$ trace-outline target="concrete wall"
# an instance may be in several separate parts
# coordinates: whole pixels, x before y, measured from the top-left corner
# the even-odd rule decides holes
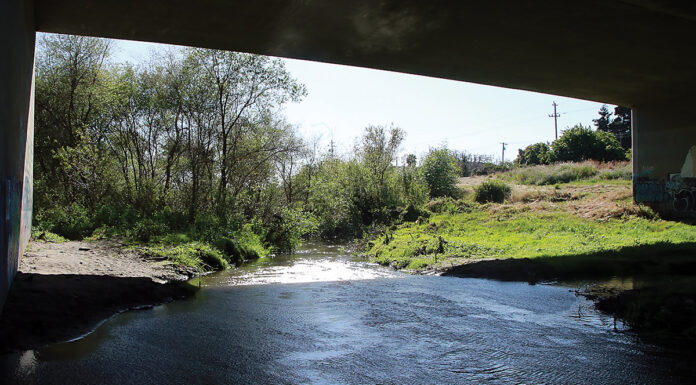
[[[696,99],[679,99],[666,102],[634,107],[632,119],[633,129],[633,151],[634,199],[640,203],[647,203],[668,216],[696,216],[696,178],[682,178],[678,175],[691,147],[696,145],[696,124],[690,112],[696,105]]]
[[[33,148],[33,89],[35,30],[33,2],[29,0],[3,0],[0,4],[0,164],[0,262],[0,307],[4,302],[5,298],[17,270],[19,260],[30,234],[31,220]]]

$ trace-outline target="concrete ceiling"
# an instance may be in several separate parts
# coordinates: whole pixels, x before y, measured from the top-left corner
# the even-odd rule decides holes
[[[561,95],[630,106],[635,106],[690,97],[696,84],[696,3],[688,0],[613,0],[558,1],[528,0],[522,1],[402,0],[130,0],[35,0],[37,30],[42,31],[147,41],[213,48],[389,70]]]

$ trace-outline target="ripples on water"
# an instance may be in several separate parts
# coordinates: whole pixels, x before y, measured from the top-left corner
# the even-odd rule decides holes
[[[273,258],[253,262],[238,269],[218,273],[204,280],[205,285],[210,286],[231,285],[229,286],[243,285],[282,284],[340,281],[350,281],[400,277],[402,274],[356,259],[345,253],[340,253],[340,247],[336,246],[311,244],[295,254],[277,256]]]
[[[264,260],[203,278],[203,287],[195,300],[180,301],[145,312],[132,312],[113,319],[82,340],[0,358],[0,373],[11,383],[123,384],[128,383],[458,383],[653,383],[689,383],[694,373],[688,361],[640,342],[628,333],[615,333],[612,319],[595,312],[591,302],[577,297],[566,287],[445,277],[410,276],[356,260],[333,246],[312,245],[301,253]]]

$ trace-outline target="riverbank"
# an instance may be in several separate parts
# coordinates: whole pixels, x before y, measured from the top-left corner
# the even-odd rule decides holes
[[[505,202],[480,204],[472,200],[473,188],[482,181],[482,177],[462,179],[461,186],[466,196],[458,201],[449,198],[432,201],[427,205],[430,215],[392,227],[371,241],[366,252],[371,261],[397,269],[419,273],[537,283],[550,281],[605,280],[614,277],[635,279],[639,286],[629,290],[621,289],[599,296],[589,293],[598,303],[598,308],[621,318],[635,330],[654,335],[696,341],[696,225],[661,219],[648,208],[633,204],[630,180],[581,180],[549,186],[522,185],[506,174],[495,177],[511,186],[512,192]]]
[[[0,353],[36,348],[48,344],[77,338],[92,330],[106,319],[116,314],[129,310],[146,308],[178,299],[189,297],[195,293],[196,288],[184,282],[198,273],[189,267],[161,260],[152,260],[116,241],[97,240],[89,242],[54,242],[32,241],[20,261],[19,272],[16,277],[0,317]]]

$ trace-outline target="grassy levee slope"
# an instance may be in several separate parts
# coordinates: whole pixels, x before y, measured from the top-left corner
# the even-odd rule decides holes
[[[487,179],[483,177],[463,178],[460,184],[465,193],[465,198],[460,200],[442,199],[430,202],[426,207],[432,213],[430,217],[392,227],[370,243],[367,253],[375,262],[397,268],[415,271],[433,270],[451,270],[455,267],[491,259],[502,260],[526,259],[536,261],[535,266],[550,265],[560,274],[564,264],[576,266],[586,260],[599,273],[604,265],[609,265],[620,259],[622,264],[640,257],[658,264],[663,256],[678,251],[682,259],[691,259],[696,253],[696,227],[686,223],[662,220],[651,209],[633,204],[630,174],[623,171],[629,166],[627,162],[607,164],[586,162],[578,164],[527,167],[492,177],[510,184],[512,192],[504,202],[480,204],[473,201],[473,189]],[[611,275],[612,268],[606,268],[606,275]],[[567,276],[573,268],[569,268],[562,276]],[[545,275],[543,279],[561,278]],[[475,269],[470,266],[457,271]]]
[[[599,280],[614,277],[630,278],[632,288],[600,293],[597,307],[615,315],[645,336],[656,337],[661,342],[692,344],[696,339],[696,226],[687,223],[660,219],[651,209],[633,204],[630,177],[624,171],[626,164],[603,165],[587,163],[578,165],[543,166],[500,174],[494,177],[511,185],[511,193],[503,203],[480,204],[473,201],[471,191],[487,177],[463,178],[460,185],[466,194],[462,200],[442,199],[430,202],[427,207],[431,213],[430,217],[392,227],[370,242],[366,253],[374,262],[414,272],[434,271],[447,275],[533,282],[557,280]]]
[[[431,217],[427,223],[408,223],[378,238],[368,252],[377,263],[414,270],[440,269],[473,262],[484,259],[533,259],[555,264],[563,263],[573,257],[573,261],[586,260],[594,264],[605,261],[602,256],[612,255],[607,262],[625,254],[627,258],[633,258],[643,250],[653,259],[657,253],[676,249],[696,251],[696,227],[681,223],[642,218],[631,214],[624,218],[610,218],[602,220],[582,217],[576,214],[559,210],[533,210],[526,206],[503,206],[483,205],[468,212],[451,214],[438,214]]]

